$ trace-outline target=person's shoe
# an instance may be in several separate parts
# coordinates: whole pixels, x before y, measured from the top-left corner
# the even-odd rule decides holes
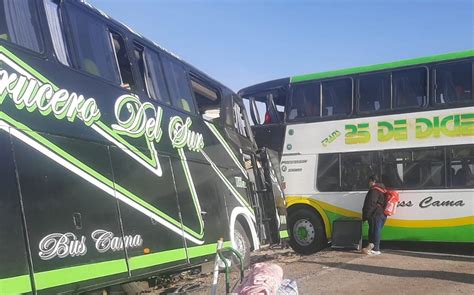
[[[372,255],[379,255],[382,253],[380,251],[376,251],[372,250],[367,254]]]
[[[369,243],[367,247],[362,249],[362,253],[366,254],[370,254],[370,253],[374,247],[374,244],[373,243]]]

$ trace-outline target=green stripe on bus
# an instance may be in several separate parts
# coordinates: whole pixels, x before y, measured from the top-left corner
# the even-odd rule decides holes
[[[34,276],[37,291],[78,282],[129,272],[128,271],[125,259],[114,260],[70,267],[35,273]],[[180,248],[156,253],[130,257],[129,264],[131,271],[164,264],[186,259],[186,248]],[[30,292],[31,288],[29,274],[15,277],[0,279],[0,294],[14,294]],[[189,258],[195,258],[216,253],[217,243],[191,247],[187,249]],[[231,241],[224,242],[224,247],[231,247]]]
[[[468,224],[466,225],[443,227],[406,227],[384,226],[382,233],[382,240],[416,241],[423,241],[430,242],[428,241],[445,242],[474,242],[474,224]],[[327,210],[325,210],[332,227],[332,221],[339,219],[347,218],[347,217]],[[363,227],[363,235],[366,239],[368,235],[368,226],[367,222],[364,222]]]
[[[180,260],[186,260],[186,252],[184,248],[179,249],[171,250],[156,253],[131,257],[129,261],[129,265],[131,270],[135,270],[149,267],[153,266],[172,262]]]
[[[30,276],[28,275],[22,275],[20,276],[8,278],[0,279],[0,294],[17,294],[30,292],[32,291],[31,287]]]
[[[422,241],[452,242],[463,242],[467,243],[474,242],[474,223],[469,225],[446,227],[436,227],[414,228],[401,227],[385,226],[382,231],[382,240],[399,240]]]
[[[188,248],[188,254],[190,259],[193,258],[199,257],[211,254],[216,253],[217,245],[217,243],[213,243],[215,244],[211,244],[199,246]],[[228,241],[223,243],[223,247],[230,247],[232,242]]]
[[[432,56],[405,60],[387,63],[365,66],[357,67],[346,69],[317,73],[295,76],[291,77],[291,83],[300,82],[318,79],[330,78],[340,76],[376,71],[383,70],[392,69],[400,67],[413,66],[426,63],[445,61],[462,58],[474,57],[474,50],[469,50],[460,52],[436,55]]]
[[[40,272],[34,274],[36,289],[40,290],[72,283],[89,280],[102,277],[123,273],[128,271],[125,259],[120,259],[109,261],[77,266]]]

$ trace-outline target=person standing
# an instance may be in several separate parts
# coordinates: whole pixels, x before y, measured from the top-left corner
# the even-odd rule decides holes
[[[368,178],[369,186],[369,190],[365,198],[365,199],[362,211],[362,215],[363,221],[368,221],[369,227],[369,232],[368,234],[369,242],[368,246],[362,249],[362,252],[369,255],[377,255],[381,254],[380,249],[381,232],[387,218],[384,213],[384,209],[386,205],[385,192],[385,187],[383,183],[379,183],[378,177],[377,175],[373,175]]]

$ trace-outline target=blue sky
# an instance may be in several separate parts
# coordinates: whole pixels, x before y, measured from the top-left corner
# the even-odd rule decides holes
[[[463,50],[474,49],[474,0],[398,0],[309,1],[209,0],[186,1],[182,0],[89,0],[89,2],[114,18],[123,22],[136,31],[166,48],[236,91],[246,86],[265,81],[294,75],[366,65]]]

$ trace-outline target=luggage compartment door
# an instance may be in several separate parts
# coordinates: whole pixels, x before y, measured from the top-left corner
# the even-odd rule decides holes
[[[47,294],[95,288],[103,284],[125,279],[129,276],[123,244],[121,242],[122,234],[117,207],[117,201],[114,194],[109,154],[107,146],[77,139],[61,137],[29,131],[16,130],[18,136],[12,137],[26,222],[26,227],[31,253],[35,287],[37,292]]]
[[[0,161],[1,165],[0,170],[0,271],[0,294],[8,294],[31,293],[32,289],[28,264],[27,252],[24,234],[20,198],[16,179],[14,161],[8,129],[3,126],[0,121]]]

